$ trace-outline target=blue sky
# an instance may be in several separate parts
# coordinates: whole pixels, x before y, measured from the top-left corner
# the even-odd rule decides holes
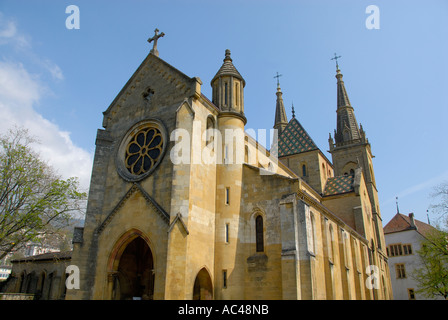
[[[289,119],[293,102],[298,119],[328,158],[328,136],[336,127],[336,92],[335,63],[329,59],[336,53],[342,56],[339,62],[350,100],[372,146],[383,224],[387,223],[396,212],[395,196],[399,196],[399,206],[402,213],[414,212],[418,220],[426,221],[426,211],[431,203],[431,188],[448,179],[446,161],[448,154],[447,141],[444,135],[448,116],[448,4],[446,0],[408,1],[326,1],[246,0],[208,1],[204,0],[126,1],[39,1],[1,0],[0,5],[0,114],[3,131],[13,124],[26,126],[41,139],[40,152],[64,174],[79,176],[83,185],[88,185],[95,144],[96,130],[101,127],[103,113],[152,48],[146,41],[157,27],[167,35],[158,42],[160,57],[190,77],[198,76],[203,80],[202,92],[211,99],[210,81],[221,65],[225,49],[231,49],[234,64],[245,79],[245,111],[248,122],[245,128],[268,129],[273,127],[276,95],[276,72],[282,74],[280,82]],[[80,29],[67,30],[65,9],[70,5],[78,5],[80,12]],[[367,5],[376,5],[379,9],[380,29],[366,29]],[[438,216],[430,213],[431,220]]]

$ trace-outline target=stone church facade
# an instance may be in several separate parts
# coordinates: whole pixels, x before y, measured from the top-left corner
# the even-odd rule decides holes
[[[211,101],[201,93],[202,81],[196,77],[190,78],[160,58],[154,49],[145,59],[104,113],[103,128],[97,131],[96,147],[84,229],[76,229],[71,264],[78,266],[80,273],[80,289],[67,289],[65,299],[392,299],[392,292],[370,145],[362,128],[357,122],[338,67],[337,74],[337,129],[329,141],[332,162],[323,154],[296,118],[287,119],[281,89],[278,85],[274,127],[277,131],[278,143],[268,151],[245,131],[244,94],[245,81],[234,65],[228,49],[223,63],[210,83],[213,92]]]

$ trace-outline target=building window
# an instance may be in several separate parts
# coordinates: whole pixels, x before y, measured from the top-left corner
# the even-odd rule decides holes
[[[225,243],[229,243],[229,224],[228,222],[225,226]]]
[[[214,122],[213,118],[209,116],[207,119],[206,126],[206,145],[211,149],[213,149],[214,143]]]
[[[237,81],[235,84],[235,105],[238,106],[239,106],[239,92],[240,94],[239,84]]]
[[[402,279],[406,278],[405,265],[403,264],[396,264],[396,278],[398,279]]]
[[[403,244],[403,249],[404,255],[411,255],[412,253],[412,248],[411,244],[405,244],[404,246]]]
[[[225,192],[225,204],[228,205],[229,205],[230,201],[230,188],[228,187],[226,187]]]
[[[331,224],[329,227],[329,236],[328,253],[329,259],[332,264],[334,263],[334,237],[333,228]]]
[[[402,248],[401,244],[394,244],[389,246],[389,252],[391,257],[397,256],[401,256],[402,254]]]
[[[223,270],[222,274],[223,276],[223,288],[227,288],[227,270]]]
[[[226,81],[225,86],[225,101],[224,103],[227,107],[228,101],[228,85]]]
[[[303,164],[302,167],[302,176],[305,177],[307,176],[307,169],[305,164]]]
[[[415,295],[414,289],[412,288],[410,289],[408,289],[408,294],[409,300],[416,300]]]
[[[388,256],[391,257],[406,255],[410,255],[413,254],[412,247],[412,245],[410,244],[403,244],[405,245],[399,244],[391,244],[393,245],[389,245],[386,249]]]
[[[260,215],[259,214],[256,218],[255,222],[256,234],[256,252],[263,252],[264,250],[264,243],[263,224],[263,217]]]
[[[317,252],[316,247],[317,249],[316,240],[316,234],[315,219],[313,214],[311,213],[310,212],[311,228],[311,241],[312,239],[311,247],[313,254],[317,255]]]

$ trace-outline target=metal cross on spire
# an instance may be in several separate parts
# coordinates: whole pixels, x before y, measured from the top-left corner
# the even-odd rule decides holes
[[[338,59],[342,57],[341,56],[337,56],[337,54],[335,53],[333,58],[329,59],[331,60],[335,60],[336,62],[336,69],[338,70],[339,68],[338,63]]]
[[[277,86],[279,89],[280,86],[279,81],[279,77],[283,76],[277,72],[277,75],[273,77],[276,78],[277,78]]]
[[[164,36],[165,34],[163,32],[160,34],[158,34],[159,30],[156,28],[154,32],[155,32],[155,34],[151,39],[150,37],[147,41],[150,43],[154,41],[153,45],[153,49],[151,49],[150,53],[151,53],[158,57],[159,55],[157,48],[157,43],[158,39]]]

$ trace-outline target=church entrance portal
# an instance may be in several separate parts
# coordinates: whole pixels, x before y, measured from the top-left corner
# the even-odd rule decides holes
[[[205,268],[202,268],[197,275],[195,280],[193,292],[193,300],[212,300],[213,298],[213,293],[212,282],[210,276],[208,272]]]
[[[137,237],[127,245],[120,258],[116,275],[113,287],[113,298],[119,300],[124,300],[139,299],[146,300],[153,299],[154,283],[154,276],[153,255],[147,243],[141,237]]]

